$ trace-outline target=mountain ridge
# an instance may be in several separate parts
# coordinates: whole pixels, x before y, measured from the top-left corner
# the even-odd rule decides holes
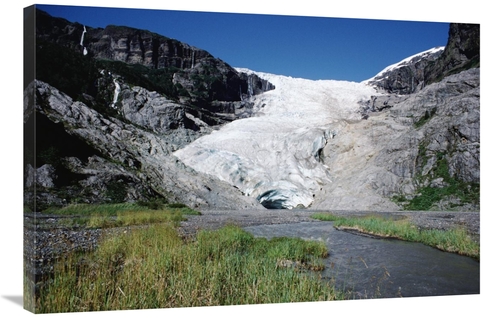
[[[139,79],[137,75],[132,79],[128,78],[128,82],[136,80],[139,85],[150,85],[143,87],[150,90],[156,90],[170,97],[176,98],[180,103],[191,105],[214,112],[224,113],[232,107],[224,107],[224,103],[233,103],[232,108],[238,108],[247,96],[260,93],[268,89],[272,89],[272,84],[255,77],[250,78],[244,74],[240,74],[225,62],[213,56],[208,52],[177,40],[145,30],[141,30],[124,26],[108,26],[104,28],[98,28],[86,27],[79,23],[73,23],[61,18],[55,19],[45,12],[38,9],[34,12],[36,16],[36,29],[37,55],[44,57],[44,45],[56,45],[80,54],[90,60],[101,60],[103,65],[96,65],[100,68],[107,68],[115,72],[123,72],[124,67],[116,62],[122,62],[128,65],[134,65],[135,69],[129,72],[143,73]],[[55,53],[51,51],[43,62],[50,65],[50,57]],[[162,84],[159,86],[147,82],[148,77]],[[38,70],[37,77],[43,76],[51,71],[42,72]],[[140,70],[141,65],[146,68]],[[45,80],[50,83],[50,79]]]

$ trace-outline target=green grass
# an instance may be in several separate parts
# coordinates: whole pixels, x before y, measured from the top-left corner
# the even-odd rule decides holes
[[[444,186],[440,187],[422,186],[417,189],[416,194],[418,194],[408,201],[403,195],[395,195],[391,200],[401,206],[404,210],[413,211],[427,211],[437,207],[434,206],[442,200],[453,198],[459,199],[458,207],[465,204],[470,204],[479,205],[480,201],[480,187],[479,183],[465,182],[451,176],[449,172],[449,164],[444,153],[438,153],[435,167],[431,170],[430,175],[432,179],[443,178]],[[428,158],[425,154],[426,145],[422,144],[419,147],[419,157],[421,161],[421,167],[427,163]],[[423,183],[428,176],[418,176],[419,183]],[[455,208],[458,206],[450,206],[450,208]]]
[[[342,299],[342,294],[335,290],[333,285],[323,281],[314,275],[304,274],[306,270],[319,270],[327,251],[324,243],[284,238],[271,239],[257,238],[235,226],[228,226],[216,231],[201,231],[194,242],[185,242],[178,235],[174,225],[157,224],[146,228],[136,229],[120,235],[111,236],[105,239],[94,252],[85,254],[72,254],[55,265],[55,276],[43,288],[35,304],[37,313],[67,312],[180,307],[298,302]]]
[[[71,218],[64,218],[58,221],[61,226],[81,226],[91,228],[105,228],[148,224],[170,222],[178,222],[184,220],[184,215],[199,215],[199,212],[181,204],[166,204],[161,206],[154,204],[155,209],[151,209],[148,205],[131,203],[119,203],[115,204],[77,204],[69,205],[63,208],[46,210],[44,213],[69,216],[74,216]]]
[[[418,191],[418,195],[413,198],[404,207],[405,210],[422,211],[430,210],[436,203],[445,198],[450,197],[456,197],[463,203],[478,203],[480,198],[479,189],[479,184],[468,184],[455,180],[451,180],[448,185],[441,188],[428,186],[420,188]]]
[[[437,110],[436,108],[432,108],[429,112],[429,110],[426,110],[424,116],[422,116],[419,120],[414,123],[414,127],[417,128],[419,128],[426,124],[435,114]]]
[[[386,237],[395,238],[407,241],[422,243],[439,249],[444,251],[451,252],[479,259],[480,253],[480,244],[473,240],[464,228],[459,227],[449,230],[426,230],[420,229],[413,225],[406,219],[396,220],[388,219],[378,216],[356,217],[343,217],[325,213],[317,213],[312,215],[313,218],[324,221],[333,221],[335,227],[340,228],[356,230],[365,233]]]
[[[145,208],[137,204],[129,203],[115,203],[113,204],[71,204],[61,208],[50,208],[42,212],[47,214],[66,215],[70,215],[89,216],[94,214],[98,214],[104,216],[116,216],[118,212],[123,211],[137,211]]]

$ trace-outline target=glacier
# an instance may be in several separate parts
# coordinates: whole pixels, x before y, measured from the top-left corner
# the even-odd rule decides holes
[[[254,103],[255,116],[234,121],[198,139],[173,154],[185,164],[198,172],[214,176],[238,188],[244,195],[253,197],[267,208],[307,208],[313,203],[315,196],[325,184],[332,182],[328,167],[321,161],[322,148],[348,123],[362,120],[360,111],[360,103],[368,100],[375,95],[379,95],[373,87],[362,83],[330,80],[312,80],[252,71],[252,70],[237,67],[237,71],[249,74],[253,73],[275,85],[275,89],[258,95],[251,96],[248,101]]]

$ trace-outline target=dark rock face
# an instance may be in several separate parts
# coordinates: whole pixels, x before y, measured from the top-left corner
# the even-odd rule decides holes
[[[419,55],[400,64],[396,67],[375,77],[375,78],[367,83],[374,86],[378,89],[387,93],[392,94],[405,95],[414,93],[423,88],[425,79],[424,71],[427,65],[438,58],[442,54],[442,50],[436,50],[420,55]]]
[[[381,74],[368,82],[368,84],[373,85],[379,89],[390,94],[406,95],[414,93],[426,86],[441,80],[445,77],[473,67],[479,67],[479,57],[480,31],[479,24],[471,24],[451,23],[450,25],[448,42],[444,50],[433,51],[417,56],[402,63],[395,68]]]
[[[54,43],[98,60],[118,61],[128,64],[144,66],[148,70],[164,70],[169,79],[164,79],[179,98],[181,102],[212,111],[212,103],[231,102],[237,104],[248,97],[275,88],[272,84],[253,75],[240,74],[229,65],[223,61],[214,57],[206,51],[155,33],[123,26],[108,26],[104,29],[87,27],[58,18],[53,18],[45,12],[37,10],[37,39],[40,43],[47,42]]]
[[[425,84],[427,85],[440,80],[449,75],[454,74],[467,69],[480,66],[480,24],[471,24],[451,23],[450,25],[448,42],[442,55],[436,60],[428,64],[425,69]]]
[[[156,68],[175,67],[181,69],[193,68],[196,63],[211,56],[208,52],[190,46],[181,42],[163,37],[157,34],[142,30],[119,26],[109,26],[103,29],[89,29],[88,34],[88,39],[84,42],[88,43],[87,49],[93,53],[96,58],[115,60],[125,62],[131,64],[142,64],[149,67]]]

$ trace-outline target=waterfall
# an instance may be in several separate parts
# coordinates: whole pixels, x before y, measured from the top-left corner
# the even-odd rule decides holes
[[[86,32],[86,28],[84,25],[84,29],[82,33],[81,38],[80,45],[83,46],[84,36],[87,31]]]
[[[250,75],[248,78],[248,96],[251,97],[253,96],[253,79]]]
[[[195,54],[194,49],[192,52],[192,59],[191,68],[194,68]]]
[[[113,101],[111,106],[112,108],[116,108],[116,106],[115,105],[118,99],[119,94],[121,90],[120,86],[115,77],[113,80],[115,87]]]
[[[83,48],[83,55],[87,55],[88,52],[87,49],[83,44],[84,38],[84,36],[87,31],[86,32],[86,27],[84,26],[83,25],[84,29],[81,36],[80,46],[84,47]]]

